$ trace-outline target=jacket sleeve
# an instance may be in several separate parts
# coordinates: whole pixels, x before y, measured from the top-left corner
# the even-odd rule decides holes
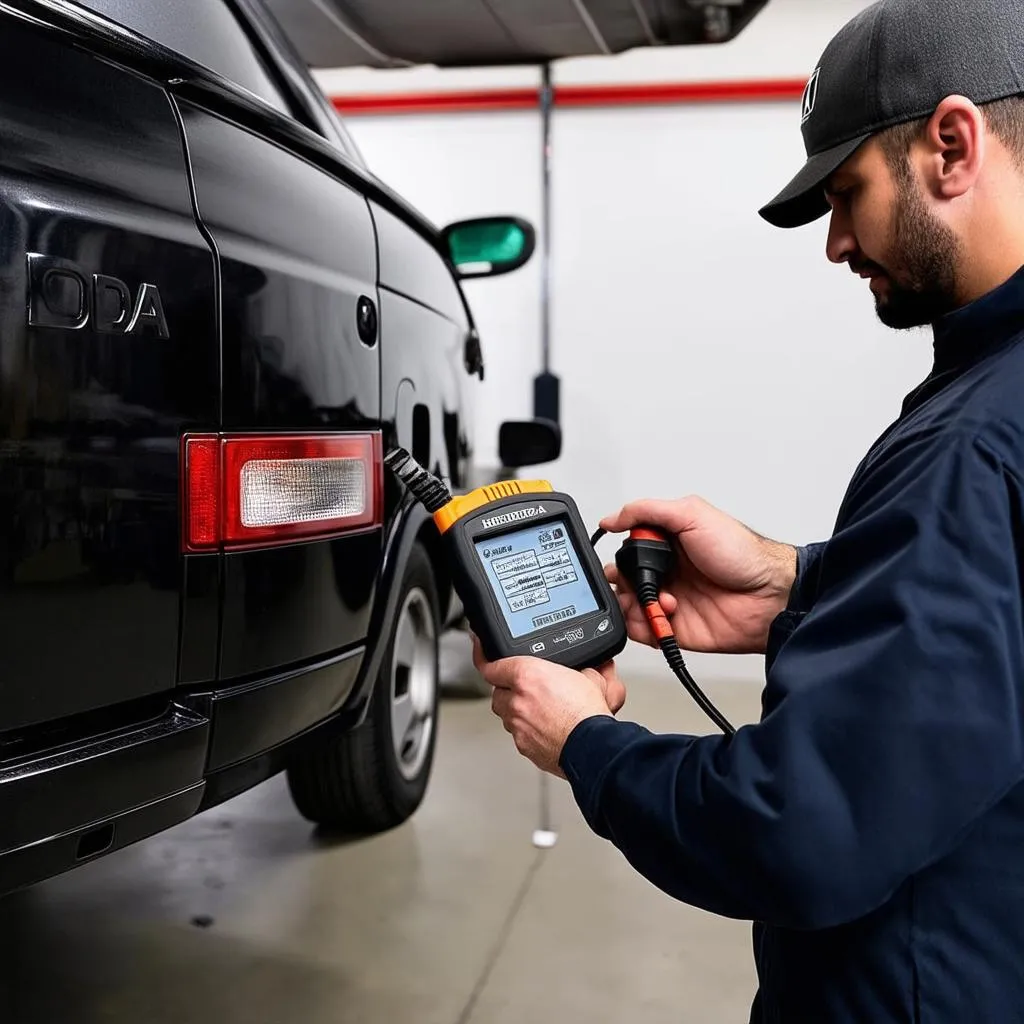
[[[858,918],[876,908],[910,875],[944,855],[973,823],[1024,777],[1024,649],[1016,535],[1021,528],[1022,489],[985,444],[968,436],[937,450],[922,443],[859,485],[843,525],[819,554],[820,592],[810,612],[791,611],[797,627],[779,643],[770,665],[761,722],[739,729],[734,737],[656,735],[640,725],[602,717],[581,722],[564,746],[561,763],[585,819],[597,834],[611,841],[644,877],[673,897],[718,915],[794,928],[824,928]]]

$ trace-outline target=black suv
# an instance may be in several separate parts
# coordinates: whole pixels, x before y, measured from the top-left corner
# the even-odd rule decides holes
[[[3,0],[0,23],[0,892],[27,885],[167,828],[286,769],[298,810],[315,823],[365,832],[394,827],[420,805],[431,769],[436,734],[439,635],[461,616],[428,518],[381,465],[384,453],[398,443],[460,491],[476,485],[471,403],[483,371],[481,347],[459,278],[513,271],[534,251],[531,226],[516,218],[470,221],[440,231],[374,178],[274,19],[254,0]],[[504,428],[504,462],[546,461],[557,454],[557,431],[526,424]]]

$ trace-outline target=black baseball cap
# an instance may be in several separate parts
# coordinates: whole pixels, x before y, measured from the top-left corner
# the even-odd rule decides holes
[[[785,189],[759,212],[772,225],[790,229],[807,224],[830,212],[822,188],[829,177],[873,135],[892,126],[930,116],[946,96],[963,95],[978,105],[1024,93],[1024,0],[879,0],[848,22],[830,43],[806,85],[801,106],[802,132],[808,161]]]

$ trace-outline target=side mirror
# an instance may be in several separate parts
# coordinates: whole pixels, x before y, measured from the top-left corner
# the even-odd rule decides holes
[[[512,468],[544,464],[555,461],[561,454],[562,439],[561,430],[558,424],[552,421],[543,419],[535,419],[530,421],[507,421],[501,425],[499,433],[499,454],[503,467]]]
[[[515,271],[528,262],[536,249],[536,232],[530,223],[520,218],[510,216],[472,219],[451,224],[442,231],[444,247],[459,277],[463,279],[497,276]]]

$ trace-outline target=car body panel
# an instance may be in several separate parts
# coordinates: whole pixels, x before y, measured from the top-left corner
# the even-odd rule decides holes
[[[171,106],[159,86],[5,20],[0,39],[2,141],[0,215],[0,445],[0,619],[5,624],[0,656],[4,730],[19,729],[174,688],[177,666],[180,572],[178,529],[178,437],[181,432],[216,415],[219,381],[213,257],[194,220],[180,135]],[[146,283],[157,287],[169,337],[154,328],[125,333],[134,299]],[[62,75],[39,75],[39,69],[60,63]],[[43,258],[30,273],[27,253]]]

